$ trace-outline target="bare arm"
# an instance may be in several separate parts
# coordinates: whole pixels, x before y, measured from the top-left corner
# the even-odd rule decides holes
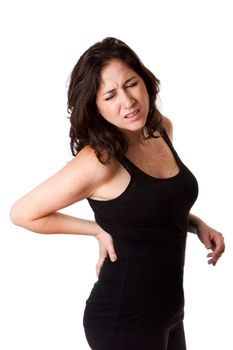
[[[198,233],[198,228],[199,224],[203,221],[200,218],[195,215],[190,213],[189,215],[189,219],[188,232],[196,234]]]
[[[100,163],[91,149],[87,148],[81,151],[78,155],[63,168],[54,175],[45,181],[30,192],[21,198],[12,206],[10,216],[13,223],[34,232],[50,234],[56,233],[73,234],[81,234],[94,235],[99,232],[99,226],[93,221],[81,219],[58,212],[58,210],[68,206],[87,197],[100,185],[109,178],[109,171]]]
[[[85,147],[70,163],[30,192],[18,200],[11,208],[10,217],[13,223],[34,232],[48,234],[60,233],[67,234],[73,234],[92,235],[98,240],[99,246],[99,259],[96,266],[96,274],[99,275],[100,269],[105,258],[108,254],[112,262],[117,259],[111,235],[100,227],[95,221],[87,220],[60,213],[59,210],[92,195],[98,187],[106,183],[111,179],[114,168],[108,167],[100,163],[95,154],[89,147]]]

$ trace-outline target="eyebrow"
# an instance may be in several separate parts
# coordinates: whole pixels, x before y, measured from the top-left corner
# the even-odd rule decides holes
[[[128,79],[124,82],[124,86],[126,84],[135,78],[137,77],[135,76],[132,77]],[[113,92],[117,89],[113,88],[115,89],[112,89],[108,91],[103,93],[102,95],[105,95]]]

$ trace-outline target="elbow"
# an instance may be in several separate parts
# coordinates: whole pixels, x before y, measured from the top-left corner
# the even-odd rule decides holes
[[[30,221],[25,215],[22,210],[21,206],[16,202],[12,207],[11,207],[9,216],[11,221],[14,225],[19,226],[26,228],[28,227]]]
[[[32,216],[34,213],[31,212],[28,206],[24,206],[24,202],[23,204],[20,200],[14,204],[13,205],[10,210],[9,217],[11,221],[14,225],[19,226],[28,230],[32,232],[39,233],[48,233],[44,231],[44,226],[45,220],[42,220],[43,218],[36,217],[36,215]],[[48,220],[47,216],[46,218],[46,222]]]

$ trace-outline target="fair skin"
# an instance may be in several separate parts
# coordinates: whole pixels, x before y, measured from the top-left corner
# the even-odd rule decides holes
[[[52,234],[56,233],[90,235],[95,237],[99,244],[99,258],[96,268],[97,277],[104,260],[107,254],[113,262],[117,259],[111,235],[105,231],[94,221],[86,220],[61,213],[59,210],[85,198],[90,198],[98,200],[107,200],[119,196],[129,184],[130,176],[126,169],[114,158],[109,165],[102,165],[97,158],[94,151],[87,145],[65,166],[55,174],[17,201],[11,208],[11,220],[15,224],[37,233]],[[99,113],[107,120],[122,130],[129,137],[129,146],[126,156],[132,160],[136,165],[151,176],[163,178],[174,176],[180,171],[168,146],[162,137],[146,140],[142,138],[141,130],[145,124],[149,108],[149,100],[144,81],[130,68],[118,60],[113,60],[101,71],[101,83],[96,98],[96,103]],[[211,249],[208,263],[215,265],[225,248],[223,238],[220,233],[209,226],[197,216],[190,214],[190,232],[194,232],[195,225],[197,235],[207,249]],[[172,140],[172,122],[167,118],[163,116],[163,124]]]

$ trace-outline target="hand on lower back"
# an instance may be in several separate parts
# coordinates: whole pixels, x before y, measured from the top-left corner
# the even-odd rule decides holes
[[[103,263],[108,254],[112,262],[116,261],[117,257],[114,248],[112,236],[110,234],[103,230],[101,230],[95,237],[97,238],[99,245],[99,258],[96,267],[96,273],[98,278],[99,274],[99,273]]]

